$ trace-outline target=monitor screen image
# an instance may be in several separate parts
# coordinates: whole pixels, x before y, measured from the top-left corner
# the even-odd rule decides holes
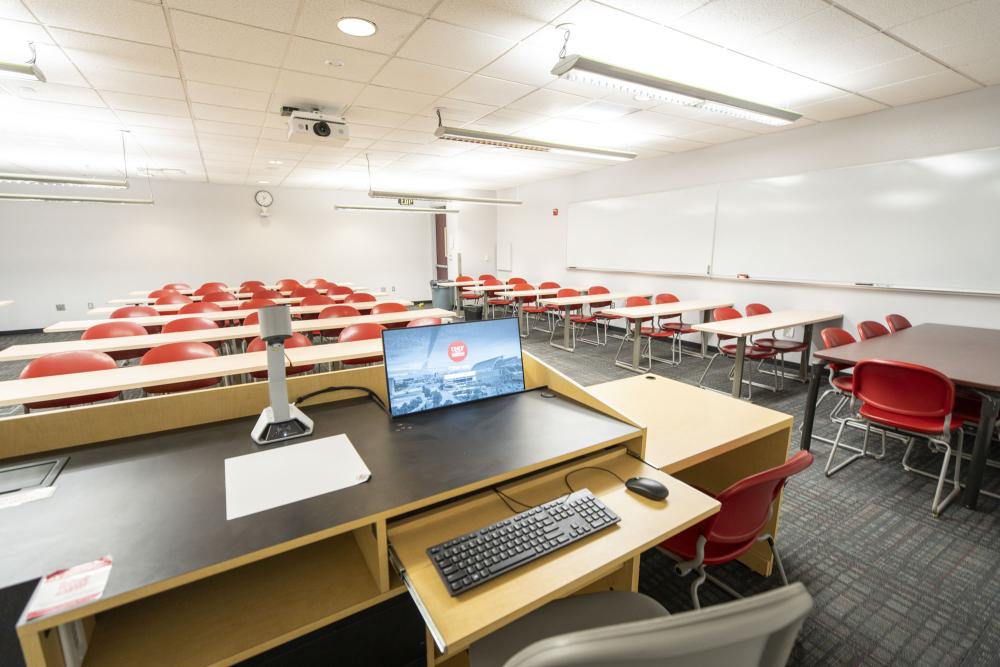
[[[388,329],[383,332],[384,361],[387,379],[390,412],[393,417],[524,391],[524,381],[519,330],[516,318],[510,318],[410,328]]]

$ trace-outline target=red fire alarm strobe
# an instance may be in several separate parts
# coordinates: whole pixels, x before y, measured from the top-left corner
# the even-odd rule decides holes
[[[553,208],[552,211],[552,215],[554,216],[558,216],[559,212],[559,209],[557,208]]]

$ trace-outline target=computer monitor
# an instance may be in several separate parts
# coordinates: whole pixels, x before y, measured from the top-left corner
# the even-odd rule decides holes
[[[383,330],[383,351],[388,391],[390,414],[394,417],[525,391],[518,322],[516,318],[499,319],[409,328]]]

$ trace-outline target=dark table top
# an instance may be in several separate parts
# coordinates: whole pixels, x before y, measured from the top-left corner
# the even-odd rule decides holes
[[[499,476],[510,476],[598,445],[636,435],[638,429],[561,397],[546,398],[533,391],[392,420],[368,398],[306,407],[305,411],[315,422],[314,439],[345,432],[373,474],[367,483],[233,520],[226,521],[224,459],[259,451],[248,435],[256,418],[245,418],[73,449],[52,497],[0,511],[0,589],[110,554],[114,561],[104,599],[374,515],[431,503],[459,489],[484,488]]]
[[[991,329],[926,323],[891,334],[844,346],[816,351],[815,357],[828,361],[851,365],[866,359],[879,359],[910,362],[933,368],[944,374],[957,384],[993,392],[1000,391],[1000,329]]]

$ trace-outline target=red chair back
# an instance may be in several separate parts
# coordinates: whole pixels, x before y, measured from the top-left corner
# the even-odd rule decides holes
[[[742,318],[742,315],[735,308],[729,307],[722,307],[714,310],[713,313],[713,321],[724,321],[726,320]],[[728,340],[732,339],[732,336],[723,336],[719,335],[717,337],[719,341]]]
[[[163,325],[162,333],[171,333],[200,330],[215,329],[219,328],[218,323],[209,319],[197,317],[189,317],[172,320]]]
[[[341,331],[337,341],[341,343],[381,338],[381,332],[386,328],[378,324],[372,323],[363,323],[348,326]],[[382,355],[370,357],[342,361],[343,365],[357,365],[369,363],[374,363],[382,360]]]
[[[225,283],[219,282],[206,282],[194,292],[195,295],[202,296],[216,292],[226,292],[228,287]]]
[[[512,277],[507,280],[507,284],[512,285],[527,283],[526,279],[518,277]]]
[[[560,288],[556,294],[556,298],[576,297],[580,296],[580,292],[578,290],[571,288]],[[582,308],[582,304],[574,304],[569,306],[569,312],[579,312]],[[566,306],[562,306],[558,312],[563,312]]]
[[[627,298],[625,304],[626,307],[638,307],[651,305],[649,299],[639,296],[632,296]]]
[[[828,327],[821,330],[821,337],[825,348],[828,349],[850,344],[857,342],[853,335],[841,328],[833,327]],[[830,363],[829,366],[835,371],[842,371],[850,366]]]
[[[377,300],[373,295],[365,293],[351,293],[345,298],[344,303],[354,303],[373,302]]]
[[[535,288],[530,284],[526,282],[514,283],[513,293],[520,291],[531,291]],[[536,296],[532,295],[522,296],[517,296],[514,294],[514,299],[522,304],[532,303],[536,301]]]
[[[153,305],[162,305],[185,304],[192,303],[192,299],[187,296],[174,292],[163,295],[157,298]]]
[[[908,362],[883,360],[862,360],[854,367],[853,394],[866,405],[904,417],[933,418],[943,418],[952,412],[955,400],[955,387],[952,381],[937,370]]]
[[[177,342],[159,346],[152,349],[144,355],[140,361],[140,365],[150,365],[218,356],[216,349],[209,344],[198,342]],[[143,388],[149,394],[171,393],[210,387],[219,383],[220,378],[206,378],[204,379],[160,385]]]
[[[474,280],[471,276],[461,275],[460,275],[454,279],[454,282],[465,282]]]
[[[663,293],[655,295],[654,300],[654,304],[664,304],[675,303],[679,302],[678,297],[673,294],[669,293]]]
[[[353,289],[349,287],[345,286],[332,286],[328,289],[327,296],[340,295],[349,295],[353,293]]]
[[[809,467],[813,460],[813,455],[805,451],[800,451],[778,466],[747,477],[731,485],[716,496],[721,505],[720,511],[702,523],[701,533],[707,539],[706,552],[710,550],[708,545],[715,543],[734,545],[753,543],[762,532],[771,515],[771,505],[783,488],[788,478]]]
[[[207,313],[220,312],[224,309],[214,303],[202,301],[188,304],[186,304],[178,310],[178,314],[190,314]]]
[[[276,284],[277,290],[282,291],[291,291],[303,286],[297,280],[293,279],[280,279]]]
[[[361,313],[355,308],[348,305],[332,305],[322,310],[319,314],[319,319],[335,318],[342,317],[358,317]],[[334,328],[320,331],[321,335],[328,338],[337,338],[342,330],[341,328]]]
[[[892,334],[911,327],[912,325],[905,316],[897,314],[888,314],[885,319]]]
[[[147,294],[147,298],[154,299],[158,299],[165,296],[176,294],[180,294],[180,292],[174,289],[162,288],[164,289],[154,290]]]
[[[280,292],[276,290],[270,290],[264,289],[253,292],[253,299],[273,299],[282,298],[283,296]]]
[[[122,318],[145,317],[157,316],[160,314],[156,309],[149,306],[125,306],[116,309],[111,313],[110,318],[115,319]]]
[[[90,327],[81,335],[81,340],[88,340],[148,335],[146,329],[139,324],[123,319],[119,319],[112,321],[104,322]],[[125,350],[105,352],[115,360],[126,360],[140,357],[148,350],[144,349],[131,349]]]
[[[862,340],[866,340],[890,334],[890,331],[883,325],[878,322],[869,320],[860,322],[857,326],[857,328],[859,335]]]
[[[299,303],[300,306],[321,306],[332,305],[337,302],[329,296],[318,294],[305,296]],[[303,313],[298,315],[299,318],[305,320],[314,319],[318,319],[318,313]]]
[[[312,278],[305,281],[304,286],[307,288],[324,289],[328,286],[328,282],[322,278]]]
[[[252,293],[260,290],[264,288],[264,284],[262,281],[253,280],[249,281],[245,281],[241,283],[239,291],[242,293]]]
[[[203,303],[209,303],[228,302],[236,300],[235,296],[232,293],[219,291],[216,291],[203,295],[202,300]],[[229,306],[224,309],[235,309],[235,306]]]
[[[433,317],[421,317],[423,318],[418,318],[407,323],[406,327],[409,328],[428,326],[440,325],[442,322],[441,318]]]
[[[295,331],[290,338],[285,339],[284,344],[285,348],[294,348],[311,346],[312,344],[308,337]],[[266,350],[266,345],[260,337],[256,337],[247,345],[247,352],[259,352]],[[308,372],[314,369],[314,365],[308,365],[286,367],[286,375],[295,375]],[[268,377],[268,373],[266,370],[250,372],[252,376],[257,379],[263,379]]]
[[[112,369],[117,367],[115,360],[105,353],[93,351],[71,351],[48,354],[32,360],[20,371],[19,378],[25,379]],[[97,394],[64,398],[25,404],[27,409],[37,409],[75,405],[112,399],[119,396],[119,391]]]
[[[275,302],[270,299],[264,298],[260,298],[255,295],[254,298],[248,300],[241,303],[239,307],[240,310],[244,310],[257,309],[277,305]]]
[[[588,288],[587,292],[589,295],[602,294],[609,294],[610,290],[604,286],[596,285]],[[604,302],[599,302],[591,303],[590,306],[592,312],[597,309],[609,307],[613,305],[611,300]]]
[[[484,278],[480,277],[483,281],[484,286],[494,286],[503,285],[503,283],[497,279],[492,277]]]
[[[539,284],[539,289],[556,289],[560,288],[560,284],[556,282],[552,281],[544,281]]]
[[[191,289],[190,285],[186,283],[178,282],[176,283],[169,283],[163,286],[162,289],[165,290],[177,291]]]
[[[759,315],[768,314],[772,312],[770,308],[763,304],[757,303],[753,303],[746,306],[746,316],[754,316]]]
[[[495,276],[494,276],[490,274],[483,274],[477,277],[481,281],[496,280]],[[499,281],[498,283],[494,283],[496,284],[500,284]]]
[[[259,314],[256,312],[254,312],[245,317],[242,323],[243,326],[255,325],[259,324]]]
[[[318,296],[321,294],[317,289],[309,287],[299,287],[292,290],[290,296],[296,298],[311,296]]]
[[[408,309],[401,304],[395,303],[380,303],[373,307],[371,311],[373,315],[381,314],[406,312]],[[386,323],[382,324],[387,328],[402,328],[406,326],[406,322],[395,322],[393,323]]]

